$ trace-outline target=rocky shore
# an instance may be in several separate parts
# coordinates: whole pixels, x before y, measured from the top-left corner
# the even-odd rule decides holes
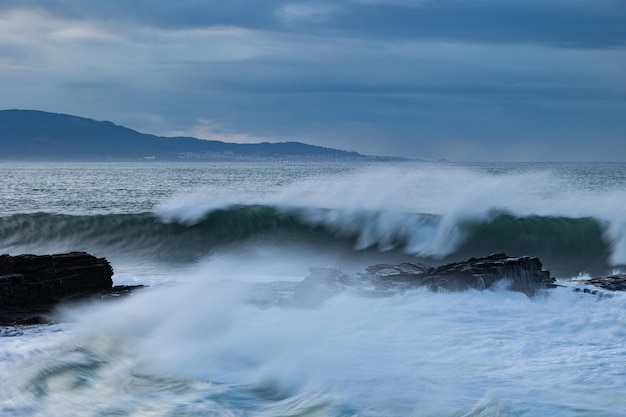
[[[57,305],[119,295],[130,291],[133,287],[113,287],[113,270],[109,262],[104,258],[98,258],[84,252],[72,252],[64,254],[44,255],[0,255],[0,325],[45,323],[50,321],[50,314]]]
[[[48,323],[51,319],[51,314],[58,305],[86,301],[105,301],[125,295],[143,286],[113,286],[113,269],[108,261],[83,252],[72,252],[67,254],[45,255],[0,255],[0,326]],[[473,289],[482,290],[501,285],[532,297],[542,290],[557,287],[556,281],[538,258],[529,256],[513,257],[499,253],[480,258],[474,258],[437,267],[414,263],[372,265],[363,273],[351,276],[332,269],[317,269],[296,286],[293,296],[318,291],[323,285],[324,293],[340,291],[341,287],[369,285],[376,292],[401,291],[422,287],[435,291],[463,291]],[[594,294],[602,291],[626,291],[626,274],[618,274],[576,281],[580,286],[574,290]]]
[[[368,267],[366,276],[370,277],[378,288],[391,288],[400,286],[409,287],[426,287],[434,291],[462,291],[470,289],[489,289],[504,279],[510,290],[524,293],[529,296],[533,296],[541,289],[554,287],[555,281],[549,271],[543,268],[541,261],[537,258],[528,256],[518,257],[510,257],[503,253],[500,253],[481,258],[472,258],[463,262],[452,263],[438,267],[431,267],[426,265],[410,263],[395,265],[376,265]]]

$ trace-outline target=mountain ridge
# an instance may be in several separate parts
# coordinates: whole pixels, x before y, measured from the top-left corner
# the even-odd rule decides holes
[[[318,146],[293,141],[272,143],[266,142],[252,144],[242,143],[232,143],[215,140],[207,140],[190,137],[166,137],[143,133],[108,121],[100,121],[73,115],[35,110],[12,109],[0,111],[0,160],[33,161],[133,161],[141,160],[184,161],[253,161],[276,160],[323,161],[340,160],[399,160],[403,158],[368,156],[354,152]]]

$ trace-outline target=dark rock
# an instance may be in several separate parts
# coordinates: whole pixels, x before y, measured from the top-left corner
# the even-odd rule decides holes
[[[522,292],[529,296],[534,296],[540,289],[552,287],[555,281],[547,270],[543,269],[541,262],[538,258],[526,256],[520,257],[510,257],[502,253],[498,253],[482,258],[472,258],[463,262],[452,263],[435,268],[420,264],[405,263],[398,265],[376,265],[368,268],[368,274],[378,288],[383,289],[422,287],[427,287],[434,291],[462,291],[470,289],[487,289],[502,281],[508,281],[510,290]]]
[[[50,255],[20,255],[16,256],[0,255],[0,324],[43,322],[53,306],[61,302],[77,300],[99,294],[112,288],[112,279],[113,271],[108,261],[104,258],[98,258],[83,252],[71,252],[73,253]]]
[[[24,255],[14,256],[4,255],[0,256],[0,306],[23,306],[54,303],[58,300],[95,293],[112,288],[113,271],[108,261],[104,258],[98,258],[83,252],[73,252],[68,254],[46,255]]]
[[[578,282],[611,291],[626,291],[626,273],[622,273],[618,274],[612,275],[583,280],[576,280]],[[587,292],[592,292],[590,291],[584,291]]]
[[[369,266],[363,274],[349,275],[339,270],[328,268],[316,268],[301,282],[294,285],[292,302],[302,306],[314,306],[345,290],[355,291],[370,296],[384,296],[421,287],[425,287],[434,291],[463,291],[471,289],[482,290],[492,288],[500,283],[513,291],[521,292],[531,297],[542,289],[555,287],[555,279],[551,277],[550,272],[544,269],[538,258],[526,256],[520,257],[512,257],[500,253],[481,258],[472,258],[466,261],[453,263],[437,267],[433,267],[420,263],[378,264]]]
[[[112,300],[126,297],[136,290],[147,288],[143,285],[126,285],[118,286],[120,285],[112,287],[113,288],[103,291],[101,299],[104,301]]]

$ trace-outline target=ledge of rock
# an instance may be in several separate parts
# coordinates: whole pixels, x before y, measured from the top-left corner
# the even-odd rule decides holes
[[[554,287],[555,280],[543,266],[539,258],[526,256],[518,257],[511,257],[500,252],[483,258],[472,258],[466,261],[452,263],[438,267],[430,267],[426,265],[409,263],[397,265],[375,265],[368,268],[368,275],[372,277],[373,282],[381,289],[395,287],[399,285],[407,287],[427,287],[434,291],[444,290],[449,291],[462,291],[470,289],[487,289],[504,280],[509,281],[509,290],[522,292],[529,296],[534,296],[540,289]]]
[[[541,261],[537,258],[528,256],[512,257],[502,253],[498,253],[482,258],[472,258],[466,261],[452,263],[437,267],[417,263],[379,264],[369,266],[364,273],[349,275],[339,270],[326,268],[316,268],[311,270],[311,274],[295,286],[295,298],[308,300],[315,304],[349,287],[370,293],[373,289],[373,295],[407,290],[422,287],[435,291],[463,291],[472,289],[481,290],[492,288],[498,285],[506,286],[509,290],[521,292],[530,297],[535,296],[542,289],[554,288],[556,280],[551,276],[549,271],[543,268]]]
[[[84,252],[73,252],[65,254],[45,255],[20,255],[16,256],[0,255],[0,324],[14,323],[33,324],[37,322],[46,321],[42,318],[56,303],[101,294],[112,289],[112,280],[113,270],[106,258],[99,258]]]
[[[585,284],[583,285],[591,286],[591,288],[579,288],[575,290],[579,291],[595,294],[599,292],[592,287],[599,288],[609,291],[626,291],[626,273],[619,273],[619,274],[597,277],[589,279],[580,280],[576,280],[575,282]]]

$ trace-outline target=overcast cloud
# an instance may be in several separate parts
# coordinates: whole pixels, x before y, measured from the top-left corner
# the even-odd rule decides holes
[[[112,121],[144,132],[166,135],[184,135],[239,142],[295,140],[370,154],[405,156],[428,159],[530,161],[593,160],[626,161],[626,0],[380,0],[304,1],[252,0],[155,2],[151,0],[78,0],[0,1],[0,108],[38,109]]]

